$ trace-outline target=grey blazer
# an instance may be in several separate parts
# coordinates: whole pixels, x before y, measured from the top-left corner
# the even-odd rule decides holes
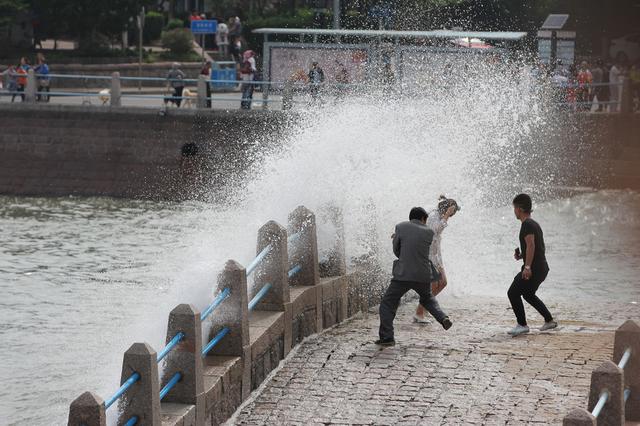
[[[395,230],[395,235],[393,239],[393,252],[399,258],[393,262],[393,280],[409,282],[429,283],[430,279],[429,250],[435,233],[418,220],[414,220],[403,222],[396,225]]]

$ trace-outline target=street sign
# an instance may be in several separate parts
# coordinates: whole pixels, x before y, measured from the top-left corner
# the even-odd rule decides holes
[[[215,34],[217,31],[217,20],[192,20],[191,23],[191,30],[193,34]]]

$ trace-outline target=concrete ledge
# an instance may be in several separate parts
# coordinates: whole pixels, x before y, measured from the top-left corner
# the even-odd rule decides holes
[[[161,421],[163,426],[196,426],[196,405],[189,405],[174,403],[161,403]]]

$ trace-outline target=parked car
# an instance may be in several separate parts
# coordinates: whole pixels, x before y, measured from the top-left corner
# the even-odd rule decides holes
[[[622,37],[611,40],[609,52],[611,57],[621,62],[626,63],[634,62],[640,59],[640,33],[631,33],[633,34],[626,35]]]

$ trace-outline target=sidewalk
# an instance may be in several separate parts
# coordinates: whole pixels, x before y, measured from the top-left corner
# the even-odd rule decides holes
[[[535,311],[527,306],[532,334],[513,338],[504,333],[516,323],[505,296],[504,300],[469,297],[464,299],[442,298],[441,303],[455,324],[447,333],[436,323],[424,326],[410,323],[414,302],[400,307],[396,321],[396,346],[382,350],[373,344],[379,322],[377,313],[363,315],[306,341],[284,361],[283,366],[244,407],[240,409],[229,423],[250,425],[267,424],[316,424],[437,425],[482,424],[492,425],[521,424],[561,424],[563,418],[573,407],[586,407],[592,370],[612,355],[613,331],[628,318],[640,318],[640,306],[628,304],[558,304],[549,306],[560,322],[559,330],[542,333],[535,330],[542,322]]]

